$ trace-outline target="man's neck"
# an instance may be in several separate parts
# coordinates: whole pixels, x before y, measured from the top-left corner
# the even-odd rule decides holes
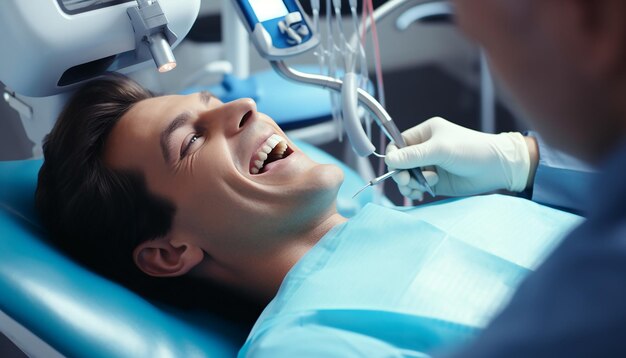
[[[294,265],[334,227],[347,221],[348,220],[334,211],[322,217],[300,232],[295,234],[281,245],[275,248],[271,252],[258,256],[247,258],[247,264],[240,266],[244,268],[239,271],[238,278],[239,283],[237,286],[242,287],[247,293],[256,297],[263,302],[269,302],[276,294],[285,277]]]

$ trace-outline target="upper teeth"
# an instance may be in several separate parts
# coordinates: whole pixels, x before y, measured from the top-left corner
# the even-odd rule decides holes
[[[275,152],[271,155],[281,156],[284,154],[288,147],[285,139],[280,136],[276,134],[271,135],[261,147],[260,151],[256,154],[256,158],[253,162],[253,166],[250,170],[252,174],[258,174],[263,167],[265,161],[267,160],[270,153]]]

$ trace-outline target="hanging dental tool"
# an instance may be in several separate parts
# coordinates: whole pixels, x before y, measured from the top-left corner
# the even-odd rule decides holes
[[[341,20],[341,0],[326,0],[326,7],[328,34],[326,47],[318,50],[318,56],[325,56],[319,61],[328,65],[329,73],[320,75],[306,74],[289,68],[282,60],[305,52],[319,45],[319,39],[316,31],[319,24],[319,0],[311,1],[315,19],[313,26],[297,0],[233,0],[235,6],[251,36],[253,43],[261,55],[270,62],[272,66],[279,74],[287,79],[329,89],[341,95],[343,126],[356,153],[363,157],[378,153],[364,129],[358,109],[360,104],[367,110],[386,136],[400,148],[407,146],[400,131],[382,105],[361,86],[366,81],[355,72],[357,61],[360,65],[361,74],[366,66],[365,61],[358,56],[364,56],[363,43],[363,29],[358,29],[354,34],[359,40],[348,42]],[[435,195],[418,167],[410,171],[412,176],[433,196]],[[337,65],[343,67],[344,71],[343,79],[338,79],[336,71]],[[352,16],[356,16],[356,0],[351,0],[350,4]],[[331,6],[338,19],[333,26],[330,20]],[[373,23],[374,18],[371,14],[369,20]],[[340,44],[336,43],[335,38],[340,38]]]

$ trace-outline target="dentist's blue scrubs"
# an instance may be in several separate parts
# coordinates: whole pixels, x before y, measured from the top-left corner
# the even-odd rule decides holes
[[[509,305],[470,346],[458,352],[454,357],[508,358],[523,357],[626,357],[626,141],[600,168],[599,173],[591,187],[577,194],[586,202],[587,221],[566,238],[541,267],[522,284]]]
[[[240,356],[261,357],[421,357],[428,353],[468,342],[484,327],[507,301],[522,279],[537,266],[570,230],[582,221],[581,217],[537,204],[529,200],[507,196],[491,195],[438,203],[415,208],[396,210],[370,204],[347,222],[332,229],[290,270],[275,297],[261,315],[240,352]]]
[[[525,195],[536,202],[574,212],[586,214],[588,207],[588,196],[584,193],[589,193],[588,188],[595,175],[596,171],[588,165],[572,156],[549,147],[538,133],[528,131],[527,135],[534,137],[537,141],[539,152],[539,161],[535,177],[533,188]]]

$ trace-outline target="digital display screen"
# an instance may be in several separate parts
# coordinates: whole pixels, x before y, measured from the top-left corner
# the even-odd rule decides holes
[[[119,4],[136,0],[58,0],[58,2],[63,11],[69,14],[76,14]]]
[[[263,22],[280,17],[284,17],[288,14],[288,10],[282,0],[249,0],[249,3],[254,11],[259,22]]]

